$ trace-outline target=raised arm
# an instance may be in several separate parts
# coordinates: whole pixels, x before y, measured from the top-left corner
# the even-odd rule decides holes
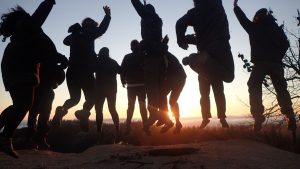
[[[105,13],[105,15],[102,21],[97,28],[95,34],[95,38],[97,38],[103,35],[107,30],[109,26],[111,19],[111,15],[110,8],[108,6],[104,6],[103,9]]]
[[[35,11],[32,15],[33,16],[31,16],[35,24],[37,24],[37,26],[41,27],[47,18],[49,14],[52,9],[54,4],[55,4],[55,0],[44,0]]]
[[[185,37],[185,34],[188,26],[190,26],[192,21],[191,18],[192,18],[191,16],[191,12],[189,12],[186,14],[178,20],[176,24],[176,28],[177,42],[178,46],[186,50],[188,49],[188,44]]]
[[[245,14],[242,10],[238,5],[238,3],[237,5],[238,0],[234,0],[234,12],[237,18],[241,25],[246,31],[247,32],[249,33],[251,31],[252,27],[252,23]]]
[[[137,12],[140,16],[140,17],[144,17],[145,16],[147,11],[146,12],[145,6],[139,1],[141,0],[131,0],[131,2]],[[145,1],[144,2],[145,4]]]

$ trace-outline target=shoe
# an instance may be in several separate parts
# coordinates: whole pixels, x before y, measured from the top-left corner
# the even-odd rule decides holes
[[[79,110],[75,112],[75,114],[76,118],[80,121],[80,125],[81,129],[85,132],[88,132],[89,130],[89,120],[90,112],[88,112],[83,110]]]
[[[182,125],[179,121],[177,124],[176,122],[176,126],[173,132],[175,134],[179,134],[182,128]]]
[[[229,128],[229,126],[225,118],[221,118],[220,121],[221,124],[223,128]]]
[[[261,117],[256,117],[255,119],[254,128],[254,132],[259,132],[262,128],[262,124],[265,120],[265,117],[263,116],[259,116]]]
[[[146,126],[150,126],[149,127],[153,125],[158,119],[152,115],[153,116],[149,115],[151,116],[147,119],[146,124]]]
[[[165,133],[171,128],[175,125],[174,124],[171,120],[170,122],[164,125],[165,126],[161,128],[160,133]]]
[[[295,117],[293,116],[294,117],[289,117],[288,120],[288,130],[292,131],[296,131],[297,126]]]
[[[46,138],[47,137],[36,136],[35,135],[33,139],[37,146],[37,149],[40,150],[48,150],[50,149],[50,145],[47,143]]]
[[[162,120],[158,120],[156,124],[157,127],[159,127],[165,124],[166,123]]]
[[[18,153],[14,150],[12,143],[12,138],[8,138],[1,136],[0,137],[0,150],[1,150],[8,155],[12,157],[17,158],[19,157]]]
[[[57,128],[61,126],[62,120],[64,115],[67,114],[67,111],[63,111],[62,106],[58,106],[56,109],[55,114],[53,118],[51,123],[52,125],[52,127]]]
[[[200,129],[204,129],[210,121],[209,119],[203,119],[203,120],[200,126]]]

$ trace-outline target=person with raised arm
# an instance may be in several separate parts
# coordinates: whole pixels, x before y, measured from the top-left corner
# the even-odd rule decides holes
[[[150,115],[143,129],[149,135],[151,134],[149,129],[157,120],[162,120],[165,125],[161,130],[165,132],[174,126],[174,124],[168,116],[164,116],[159,110],[161,105],[163,85],[163,81],[167,67],[166,59],[164,58],[164,54],[167,50],[167,46],[162,43],[162,27],[163,23],[162,20],[156,12],[154,6],[150,4],[147,4],[145,0],[143,5],[139,0],[131,0],[131,2],[138,14],[141,18],[141,34],[142,38],[141,45],[142,50],[145,54],[144,59],[144,79],[148,102],[148,110]]]
[[[277,94],[277,99],[282,113],[288,118],[288,129],[295,132],[297,127],[296,123],[295,116],[290,95],[287,89],[287,83],[284,77],[284,68],[282,60],[289,47],[289,42],[283,30],[283,28],[277,25],[276,20],[272,14],[274,12],[269,11],[265,8],[261,8],[256,12],[252,21],[249,19],[238,5],[238,0],[234,0],[234,11],[237,18],[241,25],[249,35],[251,50],[251,62],[254,64],[247,84],[248,86],[250,105],[250,111],[255,121],[254,124],[254,131],[258,132],[262,129],[262,124],[265,120],[263,103],[262,98],[262,84],[266,75],[269,75],[271,79]]]
[[[55,3],[55,0],[44,0],[38,7],[32,15],[26,12],[23,8],[19,6],[12,8],[10,12],[2,15],[0,27],[0,35],[4,36],[4,40],[10,36],[10,41],[5,49],[1,65],[2,76],[5,88],[9,92],[12,99],[12,105],[5,109],[0,116],[0,129],[4,128],[0,135],[0,150],[9,155],[16,158],[19,157],[12,144],[12,139],[14,132],[32,106],[34,99],[34,95],[36,88],[40,82],[39,70],[40,68],[40,63],[48,63],[53,61],[53,57],[57,56],[57,52],[55,46],[51,40],[43,31],[42,26],[49,14]]]
[[[101,23],[99,24],[95,21],[88,17],[83,20],[81,25],[77,23],[70,26],[69,30],[68,30],[71,34],[64,39],[64,44],[71,47],[70,48],[69,66],[67,70],[66,77],[67,85],[69,90],[70,98],[65,101],[63,105],[56,108],[55,114],[52,121],[53,126],[59,127],[63,118],[68,112],[68,110],[78,104],[80,100],[81,96],[81,91],[83,91],[86,100],[83,105],[83,109],[75,112],[76,118],[80,120],[80,125],[83,131],[89,131],[89,121],[90,111],[95,103],[95,79],[94,75],[95,69],[95,64],[97,56],[94,49],[94,41],[101,36],[106,32],[109,26],[111,18],[111,14],[109,6],[104,6],[103,8],[105,15]]]

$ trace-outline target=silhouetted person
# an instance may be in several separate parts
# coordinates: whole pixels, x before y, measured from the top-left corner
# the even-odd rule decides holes
[[[166,131],[171,128],[174,124],[168,117],[163,115],[163,113],[159,113],[159,108],[161,105],[160,101],[162,100],[162,85],[165,74],[166,69],[166,65],[164,57],[164,53],[166,52],[166,46],[162,42],[162,20],[155,11],[155,8],[150,4],[143,4],[138,0],[131,0],[132,3],[135,9],[141,18],[141,30],[142,42],[141,40],[142,51],[145,52],[144,63],[144,79],[146,90],[148,102],[148,110],[150,114],[146,124],[144,126],[144,131],[149,135],[150,133],[149,128],[158,120],[163,118],[165,125],[162,129]]]
[[[105,14],[105,16],[100,24],[90,18],[85,18],[82,22],[81,26],[77,23],[73,25],[68,29],[71,34],[64,39],[64,44],[71,47],[70,48],[69,66],[66,75],[67,84],[69,91],[70,95],[70,99],[66,100],[63,106],[58,106],[56,109],[55,115],[53,118],[53,126],[60,126],[63,117],[68,113],[68,109],[78,104],[80,100],[81,96],[81,89],[83,92],[86,100],[83,105],[83,109],[75,112],[76,118],[80,120],[81,128],[85,131],[89,131],[89,121],[90,111],[94,105],[95,82],[94,71],[95,66],[94,66],[97,56],[94,50],[94,41],[105,33],[108,28],[111,18],[110,13],[110,9],[107,5],[103,7]]]
[[[119,118],[118,114],[116,110],[116,106],[117,84],[117,80],[116,78],[117,74],[120,74],[121,68],[118,63],[109,56],[109,49],[106,47],[104,47],[100,49],[96,63],[96,100],[95,104],[96,114],[96,122],[98,134],[98,141],[101,141],[101,136],[103,120],[103,106],[106,98],[107,100],[108,108],[115,126],[116,131],[116,135],[115,140],[116,143],[120,141],[120,137]]]
[[[190,10],[182,17],[178,20],[176,24],[177,42],[180,47],[187,50],[189,43],[196,44],[198,50],[198,54],[193,54],[185,60],[185,65],[189,64],[193,70],[199,74],[198,78],[201,97],[200,102],[203,120],[201,126],[202,129],[210,122],[209,119],[211,117],[210,110],[210,101],[209,96],[210,90],[210,86],[212,86],[214,93],[218,111],[218,116],[223,127],[227,128],[228,125],[225,119],[226,104],[225,99],[223,81],[230,82],[234,79],[234,64],[229,41],[230,38],[227,17],[222,4],[222,0],[194,0],[194,8]],[[186,30],[188,26],[193,26],[196,35],[194,36],[185,36]]]
[[[290,95],[287,89],[287,83],[284,77],[284,69],[282,60],[289,46],[288,40],[281,27],[277,26],[276,20],[268,10],[264,8],[257,11],[252,21],[251,22],[237,4],[238,0],[234,0],[234,11],[241,25],[249,35],[251,50],[251,61],[254,65],[248,82],[248,88],[250,100],[250,111],[255,120],[254,131],[260,131],[262,124],[265,120],[264,114],[264,107],[262,101],[262,84],[266,75],[269,75],[276,91],[278,103],[281,108],[281,112],[289,119],[288,124],[288,129],[294,131],[296,130],[296,122]]]
[[[6,38],[10,37],[10,42],[5,49],[1,64],[2,76],[5,88],[9,92],[12,99],[12,105],[5,109],[0,116],[0,129],[4,128],[0,136],[0,149],[9,155],[17,158],[18,154],[14,150],[12,143],[12,137],[15,130],[25,116],[27,112],[31,107],[34,99],[34,94],[36,86],[38,86],[40,80],[39,77],[39,63],[43,62],[44,63],[51,61],[51,57],[57,54],[55,47],[50,38],[45,34],[41,28],[52,8],[55,3],[55,0],[44,0],[32,15],[29,14],[19,6],[11,10],[11,12],[2,15],[2,21],[0,25],[0,34]]]
[[[40,85],[36,88],[35,92],[34,101],[32,107],[29,112],[28,119],[28,134],[29,140],[32,144],[33,148],[38,148],[36,149],[42,150],[49,149],[50,147],[46,140],[47,135],[50,128],[48,123],[50,116],[52,108],[52,104],[55,96],[54,90],[61,84],[62,84],[65,78],[65,74],[64,69],[66,69],[68,64],[68,60],[64,55],[58,54],[52,57],[52,62],[42,63],[40,65]]]
[[[182,125],[180,121],[180,112],[179,108],[178,99],[185,84],[186,76],[185,72],[182,66],[178,60],[172,53],[166,51],[165,55],[168,64],[164,81],[163,82],[163,97],[161,103],[161,112],[163,112],[165,116],[168,116],[169,109],[168,108],[168,94],[169,96],[169,104],[176,121],[176,127],[172,133],[177,134],[181,131]],[[167,45],[169,41],[169,40],[168,36],[165,36],[162,42]],[[160,119],[156,124],[158,127],[161,123],[161,122]],[[164,133],[163,129],[161,132]]]
[[[132,53],[125,55],[121,64],[121,79],[122,85],[127,87],[128,107],[127,111],[126,128],[126,133],[129,134],[131,130],[131,122],[133,115],[135,104],[136,98],[138,98],[140,112],[143,124],[145,124],[147,120],[146,98],[146,94],[144,82],[144,73],[143,69],[144,57],[141,50],[139,41],[135,40],[134,40],[132,41],[131,42],[131,47]]]
[[[163,90],[164,96],[162,104],[165,108],[161,111],[168,112],[167,101],[168,103],[167,97],[170,93],[169,100],[169,104],[176,121],[176,126],[174,130],[174,134],[176,134],[180,132],[182,127],[182,125],[180,121],[180,113],[179,106],[178,102],[177,102],[180,95],[185,84],[186,76],[185,72],[182,66],[178,60],[174,55],[167,51],[166,55],[168,60],[168,66],[166,74],[166,77],[164,81]]]
[[[193,26],[196,36],[196,44],[198,51],[198,55],[190,62],[195,65],[197,73],[211,81],[215,80],[217,81],[232,82],[234,78],[234,64],[230,46],[229,41],[230,37],[229,32],[228,22],[226,14],[222,4],[222,0],[194,0],[194,8],[190,10],[182,17],[178,20],[176,24],[177,42],[180,47],[186,50],[188,47],[188,39],[184,36],[188,26]]]

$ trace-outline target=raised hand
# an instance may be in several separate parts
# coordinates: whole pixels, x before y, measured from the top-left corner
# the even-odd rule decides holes
[[[109,6],[104,6],[103,9],[106,15],[111,15],[110,9]]]
[[[237,5],[238,1],[239,0],[234,0],[234,7],[239,6]]]
[[[146,0],[143,1],[145,6],[147,4]]]

